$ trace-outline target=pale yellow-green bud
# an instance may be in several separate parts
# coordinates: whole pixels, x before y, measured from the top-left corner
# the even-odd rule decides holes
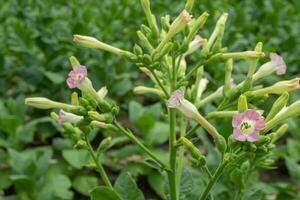
[[[154,88],[147,87],[143,86],[138,86],[134,88],[133,91],[134,93],[139,95],[148,94],[155,94],[159,96],[164,96],[164,94],[161,90]]]
[[[70,109],[74,109],[78,108],[78,106],[62,103],[50,100],[46,98],[42,97],[32,97],[30,98],[26,98],[25,100],[25,104],[31,106],[41,109],[46,109],[59,108],[68,110]]]
[[[107,44],[100,41],[93,37],[87,36],[78,35],[74,35],[74,36],[73,40],[83,46],[90,48],[98,48],[115,54],[120,55],[122,54],[120,53],[124,51],[120,49]]]
[[[103,87],[101,87],[97,92],[98,96],[103,99],[105,98],[108,92],[107,87],[105,86]]]

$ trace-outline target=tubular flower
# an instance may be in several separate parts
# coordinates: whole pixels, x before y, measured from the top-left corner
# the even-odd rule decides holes
[[[76,88],[86,79],[87,75],[87,70],[85,66],[80,66],[80,65],[76,67],[74,67],[74,69],[68,74],[69,78],[67,79],[67,83],[69,87],[73,89],[74,88]]]
[[[184,91],[180,90],[177,90],[172,93],[170,98],[168,101],[168,107],[177,109],[181,112],[186,116],[193,119],[196,119],[199,114],[198,110],[197,109],[194,104],[193,104],[184,98]]]
[[[258,140],[259,138],[259,134],[260,130],[264,129],[265,125],[264,119],[262,115],[258,111],[250,109],[249,109],[244,112],[240,113],[233,117],[232,124],[233,128],[234,128],[233,132],[233,136],[235,140],[242,141],[246,141],[253,142]]]
[[[196,51],[199,48],[204,44],[204,40],[200,35],[196,35],[193,41],[190,42],[189,45],[188,51],[184,54],[186,55],[189,55]]]
[[[282,75],[285,74],[287,66],[286,68],[286,64],[281,56],[276,53],[270,53],[270,57],[271,61],[276,63],[276,72],[278,75]]]
[[[82,120],[84,118],[81,116],[75,115],[75,114],[67,112],[62,109],[59,111],[58,120],[59,124],[62,124],[66,122],[72,123],[76,123],[75,124]]]

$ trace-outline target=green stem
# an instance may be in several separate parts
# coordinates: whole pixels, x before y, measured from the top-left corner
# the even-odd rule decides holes
[[[207,166],[206,164],[204,167],[203,165],[203,170],[211,180],[213,178],[213,176]]]
[[[183,169],[184,155],[184,149],[182,145],[179,149],[178,168],[177,166],[177,188],[181,187],[180,186],[181,178]],[[180,121],[180,136],[183,137],[185,136],[186,132],[186,124],[185,117],[182,115],[181,114]],[[177,196],[179,196],[179,190],[177,190]]]
[[[238,190],[235,196],[235,200],[241,200],[242,198],[242,190]]]
[[[155,70],[153,70],[149,68],[150,71],[155,79],[159,86],[162,90],[164,93],[167,99],[168,97],[169,99],[169,94],[168,93],[164,87],[159,79],[154,71]]]
[[[101,177],[105,184],[107,186],[112,189],[113,189],[112,185],[102,165],[103,164],[100,164],[94,151],[90,143],[87,138],[86,136],[85,141],[86,139],[88,149],[87,149],[92,157],[93,161],[95,162],[96,168]]]
[[[222,174],[225,167],[226,167],[227,163],[227,162],[222,161],[222,162],[219,166],[214,174],[207,185],[204,191],[200,197],[199,200],[206,200],[212,187],[216,182]]]
[[[164,169],[168,171],[170,171],[169,167],[162,161],[158,158],[143,144],[130,132],[126,130],[116,121],[114,123],[117,128],[131,140],[134,144],[138,145],[141,149],[142,150],[147,154],[154,160]]]
[[[170,190],[171,200],[177,200],[177,193],[176,174],[176,148],[176,134],[175,130],[176,116],[176,112],[173,108],[169,109],[170,130],[169,141],[169,147],[170,155],[169,160],[171,171],[168,172],[168,177]]]

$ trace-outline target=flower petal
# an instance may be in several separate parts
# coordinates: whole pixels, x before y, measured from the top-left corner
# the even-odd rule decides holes
[[[246,140],[250,142],[253,142],[258,140],[259,138],[259,133],[260,132],[256,131],[255,132],[251,134],[245,135],[246,136]]]
[[[241,133],[241,131],[239,129],[235,128],[233,133],[233,137],[235,140],[242,141],[246,141],[246,139],[247,139],[245,134]]]

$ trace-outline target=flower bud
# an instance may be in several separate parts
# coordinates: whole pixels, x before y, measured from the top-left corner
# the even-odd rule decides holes
[[[214,136],[214,143],[215,143],[218,150],[223,153],[224,152],[226,151],[227,147],[226,141],[224,137],[222,135],[218,134],[215,138]]]
[[[61,124],[62,124],[67,122],[76,124],[77,123],[84,119],[84,117],[78,115],[72,114],[74,113],[67,112],[62,109],[59,112],[58,119],[58,123]]]
[[[223,94],[224,96],[228,96],[228,94],[230,90],[232,87],[232,79],[231,74],[232,76],[233,63],[233,59],[228,59],[226,63],[225,79],[225,81],[223,89]]]
[[[113,117],[111,113],[107,113],[101,114],[95,111],[88,111],[88,116],[93,120],[95,120],[103,122],[109,122],[109,123],[113,121]]]
[[[141,31],[137,31],[137,35],[143,45],[147,48],[148,48],[148,49],[151,53],[154,49],[153,47],[145,35]]]
[[[87,145],[86,141],[85,141],[81,139],[80,138],[74,146],[74,148],[79,149],[86,149],[87,147]]]
[[[269,113],[266,118],[266,121],[269,121],[270,120],[285,107],[288,101],[289,97],[289,93],[287,92],[286,92],[282,94],[274,103]]]
[[[266,55],[262,52],[252,51],[246,51],[244,52],[239,52],[229,53],[225,53],[221,54],[221,58],[226,59],[226,60],[229,59],[252,59],[261,58],[265,56]]]
[[[203,156],[199,149],[191,142],[186,138],[185,137],[181,137],[180,141],[184,146],[191,154],[192,157],[197,160],[202,158]]]
[[[241,95],[238,100],[238,110],[239,112],[243,112],[247,110],[248,109],[248,105],[246,96],[242,95]]]
[[[143,50],[139,45],[135,44],[133,50],[133,52],[137,55],[142,55],[143,54]]]
[[[204,12],[201,16],[196,19],[192,25],[192,27],[188,35],[184,41],[185,44],[190,43],[195,37],[198,31],[202,28],[206,21],[209,15],[207,12]]]
[[[112,46],[105,43],[101,42],[100,41],[93,37],[78,35],[74,35],[73,41],[77,42],[78,43],[83,46],[90,48],[98,48],[115,54],[120,55],[120,54],[123,50],[120,49]]]
[[[62,103],[50,100],[46,98],[42,97],[33,97],[29,98],[26,98],[25,100],[25,104],[31,106],[41,109],[46,109],[59,108],[68,110],[72,109],[76,109],[79,108],[78,106],[67,104]]]
[[[207,88],[207,84],[209,83],[208,79],[204,78],[202,78],[199,82],[197,89],[196,95],[196,99],[200,99],[203,93],[206,89]]]
[[[257,97],[258,96],[263,96],[267,94],[280,94],[294,90],[299,89],[300,89],[300,87],[299,82],[300,78],[295,78],[291,80],[281,81],[276,83],[272,86],[260,89],[253,91],[251,91],[247,93],[248,95]]]
[[[156,61],[160,60],[161,58],[170,52],[173,47],[173,43],[172,42],[168,42],[160,51],[156,51],[153,55],[153,60]]]
[[[79,105],[78,93],[77,92],[73,92],[71,95],[71,104],[74,105]]]
[[[77,57],[71,56],[69,59],[72,66],[73,67],[79,66],[80,64],[78,60],[75,58]]]
[[[194,4],[194,0],[187,0],[185,5],[185,9],[189,12],[191,12],[192,9]]]
[[[184,53],[184,57],[185,56],[189,55],[193,53],[201,47],[204,43],[204,39],[199,35],[197,35],[194,39],[194,40],[189,43],[188,47],[188,51]]]
[[[117,127],[111,124],[106,123],[98,121],[92,121],[91,124],[92,126],[105,129],[110,129],[115,131],[118,130]]]
[[[276,132],[271,133],[270,136],[273,143],[274,143],[279,139],[286,133],[287,133],[288,129],[288,124],[283,124],[280,128],[276,130]]]
[[[159,34],[159,32],[155,16],[151,13],[150,3],[149,0],[140,0],[142,6],[146,16],[147,20],[152,32],[153,32],[153,33],[156,38]]]
[[[136,94],[142,95],[145,94],[155,94],[159,96],[164,96],[164,94],[161,90],[154,88],[146,87],[142,86],[138,86],[134,88],[133,91]]]
[[[171,39],[178,33],[183,30],[184,27],[191,21],[192,17],[186,10],[183,10],[180,14],[174,21],[171,25],[169,30],[167,34],[163,39],[155,50],[155,52],[160,52],[167,43]]]
[[[108,92],[107,87],[105,86],[103,87],[101,87],[97,92],[98,96],[102,99],[104,99],[106,96]]]
[[[101,141],[101,142],[98,148],[97,152],[103,152],[108,149],[111,145],[111,140],[112,140],[110,136],[108,137]]]
[[[208,41],[203,48],[202,53],[203,56],[207,56],[209,53],[212,46],[216,40],[219,34],[221,33],[225,26],[226,20],[227,22],[228,13],[223,13],[222,15],[217,22],[215,28]]]

